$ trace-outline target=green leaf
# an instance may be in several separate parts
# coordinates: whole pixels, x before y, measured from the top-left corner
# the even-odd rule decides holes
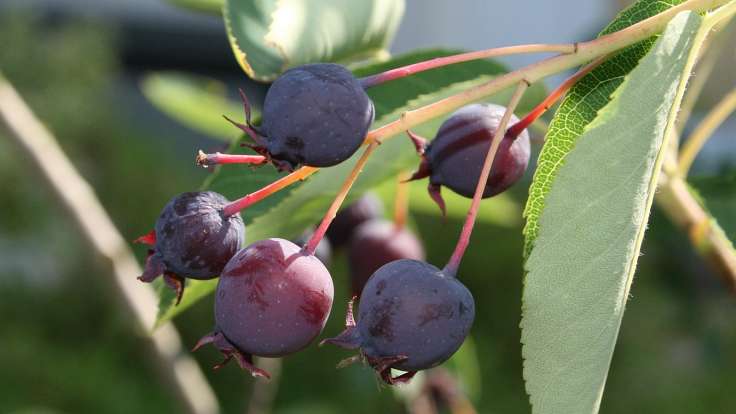
[[[272,80],[287,68],[311,62],[342,62],[364,59],[374,56],[386,55],[386,49],[397,29],[404,11],[404,0],[364,0],[358,1],[336,0],[225,0],[224,17],[230,43],[238,63],[251,78],[262,81]]]
[[[301,233],[305,228],[318,223],[363,150],[359,150],[352,158],[339,165],[321,170],[301,184],[292,186],[250,207],[243,215],[246,222],[246,238],[248,243],[270,237],[292,238]],[[397,119],[403,111],[427,104],[470,87],[487,81],[493,76],[507,71],[503,66],[492,61],[484,60],[453,65],[394,81],[368,90],[376,108],[375,128]],[[420,163],[412,145],[407,138],[397,137],[385,142],[375,151],[347,199],[347,204],[367,190],[395,177],[400,171],[414,168]],[[246,166],[228,165],[218,168],[204,187],[222,193],[231,200],[256,190],[282,176],[269,166],[254,169]],[[217,281],[188,281],[182,303],[174,307],[171,296],[163,296],[160,303],[158,324],[167,320],[186,309],[197,300],[213,291]],[[380,65],[374,65],[354,71],[358,76],[375,73],[405,64],[454,53],[444,50],[415,52]],[[520,104],[519,113],[526,112],[547,95],[542,85],[534,85]],[[436,119],[414,129],[417,133],[432,138],[443,119]],[[505,103],[510,99],[511,91],[506,91],[493,97],[492,102]],[[231,149],[242,151],[236,142]]]
[[[229,142],[240,136],[240,131],[222,118],[225,114],[233,119],[243,119],[243,107],[241,103],[232,100],[227,97],[226,86],[215,79],[178,72],[157,72],[143,77],[141,85],[142,92],[154,106],[172,118],[195,131]]]
[[[177,6],[195,11],[205,12],[213,14],[220,14],[225,1],[226,0],[166,0],[170,3]]]
[[[597,117],[584,131],[558,171],[547,195],[539,223],[538,237],[527,261],[523,297],[522,336],[525,378],[533,413],[555,414],[596,413],[599,409],[605,382],[641,246],[660,169],[666,131],[672,127],[700,38],[694,37],[702,21],[696,13],[684,12],[674,18],[653,48],[623,80],[608,104],[598,111]]]
[[[629,47],[602,64],[572,87],[560,105],[550,125],[529,192],[529,196],[524,212],[527,222],[524,229],[525,240],[524,253],[526,258],[530,253],[539,230],[539,218],[546,204],[546,197],[555,178],[567,155],[573,148],[586,127],[595,118],[598,111],[610,101],[611,95],[621,84],[625,75],[635,68],[642,57],[650,50],[656,39],[654,37]],[[601,32],[599,36],[615,32],[679,4],[683,0],[641,0],[622,12]]]

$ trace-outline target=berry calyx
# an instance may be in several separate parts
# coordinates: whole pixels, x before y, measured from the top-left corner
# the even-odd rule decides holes
[[[472,104],[464,107],[453,113],[440,127],[434,140],[428,144],[420,137],[410,134],[422,158],[420,166],[411,179],[429,178],[428,192],[444,212],[444,204],[440,192],[442,185],[465,197],[472,198],[481,171],[486,154],[506,108],[496,104]],[[503,192],[517,182],[525,173],[530,157],[530,142],[528,132],[524,130],[515,137],[505,137],[501,143],[482,196],[488,198]],[[512,115],[511,122],[519,122],[518,118]]]
[[[374,119],[374,106],[358,80],[343,66],[331,63],[316,63],[294,67],[281,74],[270,87],[265,98],[262,114],[262,125],[258,128],[251,125],[249,120],[250,108],[245,98],[246,124],[233,123],[251,136],[255,142],[251,147],[281,170],[293,171],[297,166],[326,167],[338,164],[352,156],[362,144]]]
[[[176,303],[180,303],[184,287],[184,278],[201,279],[209,279],[217,277],[231,258],[240,248],[244,240],[245,228],[243,221],[239,214],[225,215],[223,209],[230,202],[219,193],[208,191],[201,192],[187,192],[178,195],[167,203],[156,222],[154,230],[135,241],[152,246],[147,257],[143,274],[138,279],[144,282],[151,282],[162,274],[166,284],[176,291]]]
[[[201,339],[195,349],[212,342],[227,358],[216,369],[234,357],[243,368],[250,371],[254,376],[269,376],[266,372],[255,368],[252,363],[252,356],[281,357],[304,349],[320,334],[330,313],[334,292],[331,276],[321,261],[288,240],[273,238],[256,242],[241,250],[230,260],[220,276],[215,297],[215,331]]]
[[[353,317],[351,300],[346,321],[346,328],[339,336],[322,341],[349,349],[359,349],[361,355],[374,369],[387,384],[406,382],[418,371],[434,367],[448,359],[461,345],[468,334],[474,320],[475,308],[473,297],[466,287],[456,278],[429,264],[418,260],[403,259],[388,263],[379,269],[371,276],[360,297],[357,324]],[[391,368],[408,371],[397,377],[391,377]]]
[[[352,295],[360,295],[366,282],[374,272],[387,263],[400,259],[410,259],[421,260],[425,259],[425,253],[422,245],[418,238],[408,229],[388,220],[378,219],[366,221],[354,230],[354,234],[350,241],[348,252],[349,265],[351,274]]]

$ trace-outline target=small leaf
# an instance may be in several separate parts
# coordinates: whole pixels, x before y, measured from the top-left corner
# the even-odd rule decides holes
[[[319,221],[363,150],[361,149],[350,159],[336,166],[321,170],[301,184],[289,187],[248,208],[243,214],[246,224],[246,235],[247,243],[270,237],[292,238]],[[497,62],[482,60],[459,64],[421,73],[372,88],[368,90],[376,108],[375,128],[395,120],[405,111],[436,101],[441,98],[489,80],[492,76],[505,72],[505,68]],[[350,202],[368,189],[395,178],[399,171],[417,167],[419,160],[408,138],[396,137],[385,142],[377,149],[354,186],[345,203]],[[205,188],[220,192],[231,200],[258,189],[282,176],[269,166],[255,168],[237,165],[220,166],[206,183]],[[162,297],[159,306],[159,323],[187,309],[196,300],[190,300],[187,296],[201,297],[215,289],[216,281],[202,281],[190,280],[187,285],[182,303],[175,307],[170,298]],[[367,69],[355,70],[358,75],[372,74],[398,66],[454,53],[444,50],[433,50],[406,55],[380,65],[372,65]],[[519,113],[527,111],[544,98],[546,93],[542,85],[533,85],[520,105]],[[436,119],[413,129],[417,132],[431,138],[443,119]],[[492,102],[505,103],[510,99],[511,90],[493,96]],[[241,150],[236,142],[232,150]]]
[[[224,17],[230,43],[238,63],[251,78],[262,81],[272,80],[289,67],[312,62],[341,62],[363,59],[386,53],[386,48],[394,36],[404,11],[404,0],[363,0],[359,1],[337,0],[225,0]]]
[[[152,104],[167,115],[195,131],[229,142],[240,136],[239,130],[223,119],[224,114],[234,119],[239,119],[243,117],[243,105],[238,101],[234,101],[228,98],[226,87],[223,83],[210,78],[175,72],[157,72],[144,77],[141,86],[143,93]]]
[[[539,223],[538,237],[527,261],[521,321],[525,379],[533,413],[560,414],[596,413],[600,407],[604,386],[643,238],[659,173],[666,131],[672,127],[697,47],[694,38],[702,20],[696,13],[682,12],[672,20],[653,48],[625,78],[608,103],[588,126],[557,172],[547,195]]]
[[[572,150],[588,124],[595,118],[598,111],[610,101],[611,94],[618,88],[626,74],[636,67],[640,59],[650,50],[657,37],[652,37],[627,48],[602,64],[572,87],[560,105],[550,125],[529,192],[529,196],[524,212],[527,222],[524,229],[525,241],[524,252],[526,257],[530,253],[539,230],[539,217],[545,207],[547,195],[559,169],[564,164],[566,155]],[[615,32],[679,4],[683,0],[641,0],[622,12],[601,32],[599,36]]]

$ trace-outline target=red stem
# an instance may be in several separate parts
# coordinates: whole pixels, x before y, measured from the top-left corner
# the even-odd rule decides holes
[[[476,189],[458,241],[455,249],[443,272],[446,276],[455,277],[460,263],[469,243],[483,193],[499,146],[505,134],[507,124],[522,95],[529,85],[526,81],[522,81],[518,85],[494,135],[483,165]]]
[[[374,140],[369,144],[344,182],[341,188],[333,202],[329,208],[320,224],[302,250],[307,254],[312,255],[323,237],[334,218],[337,212],[344,201],[349,191],[363,169],[371,154],[380,144],[379,142]]]
[[[262,164],[267,162],[266,157],[259,155],[229,154],[225,154],[218,152],[210,154],[206,154],[200,150],[195,160],[196,165],[206,167],[221,164]]]
[[[584,66],[566,80],[554,90],[539,104],[533,109],[521,120],[510,127],[507,132],[506,137],[516,138],[527,128],[559,100],[576,82],[589,73],[603,62],[609,56],[601,56]]]
[[[237,200],[231,202],[224,207],[223,214],[227,217],[236,214],[249,206],[294,183],[303,180],[318,170],[318,168],[312,167],[303,167],[283,177],[264,187]]]
[[[574,53],[577,48],[577,44],[530,44],[526,45],[521,45],[495,48],[436,58],[421,62],[416,63],[393,69],[374,75],[368,76],[360,79],[361,86],[367,88],[415,74],[420,72],[453,64],[493,57],[497,56],[527,53],[552,52],[563,53]]]

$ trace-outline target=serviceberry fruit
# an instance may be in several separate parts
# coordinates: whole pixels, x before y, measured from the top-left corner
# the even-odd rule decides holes
[[[176,291],[177,303],[181,300],[184,287],[184,278],[201,279],[210,279],[218,276],[228,262],[240,248],[244,240],[245,226],[239,213],[228,216],[223,214],[223,209],[229,201],[219,193],[208,191],[182,193],[170,200],[163,209],[155,224],[155,229],[135,241],[151,245],[145,265],[144,273],[138,279],[149,283],[162,274],[166,283]]]
[[[362,356],[379,374],[384,381],[389,384],[408,381],[416,372],[436,366],[448,359],[461,345],[468,334],[474,320],[475,310],[474,300],[470,292],[458,279],[427,263],[418,260],[402,259],[387,264],[376,271],[368,281],[360,297],[357,324],[353,318],[351,301],[348,308],[345,331],[338,336],[324,341],[349,349],[359,348]],[[396,378],[391,376],[391,368],[408,371]]]
[[[462,107],[451,115],[440,127],[435,138],[428,145],[423,138],[409,133],[423,159],[418,169],[410,179],[419,179],[429,176],[429,193],[444,212],[444,202],[440,194],[440,188],[444,185],[461,195],[472,199],[488,149],[506,108],[496,104],[473,104]],[[505,136],[499,147],[482,198],[494,196],[508,189],[524,175],[530,158],[530,143],[528,131],[524,130],[517,137]],[[519,122],[518,118],[512,114],[510,124]]]
[[[416,236],[409,230],[390,221],[382,219],[373,219],[365,222],[356,228],[349,245],[348,254],[353,295],[360,295],[366,282],[374,272],[387,263],[400,259],[409,259],[422,260],[426,257],[423,246]]]
[[[247,369],[255,376],[269,377],[268,373],[253,366],[252,356],[280,357],[302,350],[321,332],[330,313],[334,291],[331,275],[321,261],[288,240],[273,238],[255,242],[239,252],[230,260],[220,276],[215,297],[215,330],[200,340],[194,350],[208,343],[213,343],[226,357],[217,369],[234,357],[243,369]]]
[[[382,202],[378,196],[373,193],[366,193],[347,207],[337,213],[333,221],[328,229],[326,234],[330,241],[332,246],[336,248],[347,245],[356,228],[365,221],[382,217],[384,212],[384,207]]]
[[[318,244],[315,250],[314,255],[327,267],[329,267],[331,261],[332,249],[330,241],[326,238],[322,238]],[[307,229],[296,239],[293,242],[300,247],[304,247],[314,234],[314,229]]]
[[[363,142],[374,119],[374,105],[357,79],[343,66],[331,63],[314,63],[291,68],[278,77],[270,87],[264,101],[261,126],[257,128],[249,124],[250,108],[245,100],[247,125],[234,123],[257,141],[253,149],[265,156],[279,169],[291,171],[301,165],[316,167],[328,167],[338,164],[352,156]]]

